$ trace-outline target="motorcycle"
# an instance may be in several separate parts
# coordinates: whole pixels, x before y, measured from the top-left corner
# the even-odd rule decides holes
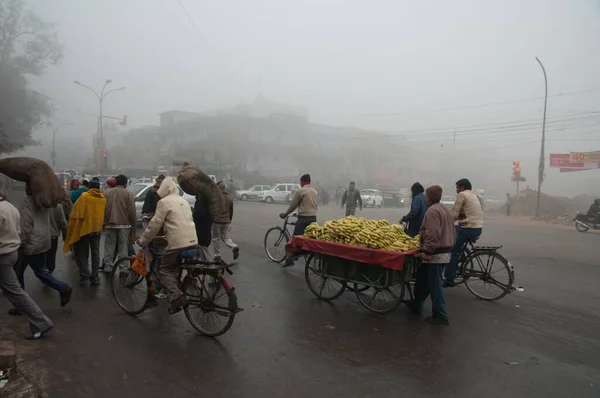
[[[585,213],[578,212],[576,216],[573,221],[575,222],[575,228],[580,232],[586,232],[591,229],[596,230],[600,230],[600,224],[597,223],[593,217],[591,218]]]

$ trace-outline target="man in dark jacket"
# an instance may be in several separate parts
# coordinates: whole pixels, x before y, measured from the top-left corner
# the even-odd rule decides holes
[[[424,188],[418,181],[411,186],[412,199],[410,212],[406,215],[402,217],[401,222],[408,222],[408,226],[406,232],[409,236],[413,237],[418,234],[427,210],[427,205],[424,193]]]
[[[198,243],[204,260],[209,260],[213,258],[210,252],[209,247],[212,241],[212,227],[214,220],[214,218],[210,211],[209,200],[201,195],[196,196],[196,201],[194,205],[193,215]]]
[[[345,212],[346,217],[355,215],[356,208],[358,204],[360,210],[362,211],[362,199],[360,195],[360,191],[355,188],[355,183],[353,180],[349,185],[349,189],[346,191],[344,193],[341,200],[341,206],[343,209],[345,204],[346,208],[346,214]]]
[[[148,193],[145,198],[141,212],[143,217],[143,226],[145,230],[150,220],[156,211],[157,204],[160,199],[157,193],[160,187],[162,182],[165,178],[165,176],[161,174],[157,178],[153,186]]]
[[[213,225],[212,226],[212,240],[215,259],[221,258],[220,243],[221,241],[233,251],[233,256],[234,260],[238,258],[239,254],[239,247],[229,238],[228,233],[231,228],[231,222],[233,215],[233,201],[226,191],[227,187],[224,181],[220,181],[216,184],[223,194],[224,205],[220,213],[215,216]]]
[[[590,219],[594,219],[594,221],[597,225],[599,223],[600,215],[600,199],[595,199],[588,211],[587,215]]]
[[[423,312],[425,299],[431,294],[432,308],[432,316],[425,318],[428,323],[444,325],[449,324],[446,310],[442,282],[443,267],[449,263],[452,250],[456,240],[456,234],[453,214],[440,202],[442,195],[442,188],[436,185],[429,187],[426,191],[426,200],[429,207],[425,215],[419,234],[423,262],[418,266],[414,292],[415,298],[406,305],[414,312],[418,314]]]

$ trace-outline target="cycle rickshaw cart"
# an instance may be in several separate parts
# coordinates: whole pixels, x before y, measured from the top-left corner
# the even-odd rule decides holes
[[[412,287],[417,269],[421,262],[418,249],[405,252],[399,252],[342,244],[298,236],[294,236],[285,248],[288,253],[302,253],[308,255],[305,268],[305,278],[310,291],[321,300],[330,301],[340,297],[346,289],[353,291],[362,305],[374,313],[385,314],[395,310],[403,303],[407,289],[411,300],[414,296]],[[474,296],[485,301],[495,301],[516,290],[513,286],[514,280],[514,270],[510,262],[496,251],[502,246],[477,246],[470,242],[463,248],[458,267],[458,275],[463,278],[456,284],[464,283]]]
[[[415,256],[420,250],[415,250],[403,253],[349,245],[296,236],[294,236],[285,248],[288,253],[301,253],[308,254],[305,269],[305,278],[308,286],[312,293],[320,299],[330,301],[340,297],[346,289],[354,292],[363,306],[373,312],[383,314],[391,312],[398,308],[404,299],[405,292],[412,275],[412,270]]]

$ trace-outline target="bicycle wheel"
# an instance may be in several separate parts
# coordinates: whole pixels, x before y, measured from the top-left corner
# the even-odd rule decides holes
[[[487,301],[494,301],[504,297],[511,292],[512,285],[514,281],[514,271],[508,260],[498,253],[494,251],[474,251],[465,261],[463,269],[463,276],[467,289],[475,296],[480,299]]]
[[[266,233],[264,239],[264,245],[265,251],[267,255],[273,262],[280,263],[285,260],[287,256],[285,250],[285,246],[287,242],[284,231],[281,227],[271,227]]]
[[[374,286],[362,291],[356,290],[355,293],[358,299],[363,306],[374,313],[381,314],[387,314],[397,309],[401,304],[403,300],[406,286],[404,282],[400,282],[389,286]]]
[[[135,258],[135,256],[121,258],[115,263],[111,272],[111,288],[113,296],[121,309],[130,315],[136,315],[142,313],[146,308],[146,303],[148,292],[148,285],[146,277],[142,276],[133,270],[131,267]]]
[[[341,282],[326,276],[326,267],[323,261],[323,257],[319,254],[311,254],[306,261],[305,272],[305,278],[308,286],[312,293],[320,299],[327,301],[331,301],[341,296],[346,288],[346,283]]]
[[[182,286],[182,290],[186,296],[188,303],[184,308],[184,312],[191,325],[199,332],[207,336],[216,337],[225,333],[231,326],[238,311],[237,298],[232,287],[223,278],[210,274],[202,274],[196,277],[189,276],[185,278]]]

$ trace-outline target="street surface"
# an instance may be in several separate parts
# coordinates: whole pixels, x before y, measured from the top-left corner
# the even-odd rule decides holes
[[[263,235],[269,227],[283,223],[277,216],[285,206],[236,201],[232,237],[241,247],[240,263],[228,279],[235,285],[239,305],[244,308],[228,333],[214,340],[197,334],[182,314],[168,316],[165,302],[135,318],[124,314],[113,300],[107,280],[100,287],[77,287],[78,276],[71,256],[60,255],[56,274],[74,285],[73,301],[62,310],[56,293],[42,286],[29,269],[25,286],[55,323],[53,331],[43,341],[25,342],[16,332],[26,331],[26,321],[20,317],[2,316],[2,337],[14,337],[32,380],[50,397],[189,397],[193,396],[268,397],[600,397],[600,300],[599,233],[578,233],[572,228],[494,216],[488,217],[480,244],[503,244],[501,251],[515,267],[516,283],[525,289],[492,304],[475,299],[463,286],[445,290],[450,326],[433,326],[409,314],[404,306],[385,316],[374,315],[361,306],[350,291],[332,303],[319,302],[309,290],[304,279],[304,260],[300,260],[295,267],[284,269],[268,260],[263,250]],[[397,222],[407,209],[368,209],[357,215]],[[344,216],[342,210],[331,205],[319,208],[319,222]],[[5,314],[10,304],[3,299],[0,310]]]

